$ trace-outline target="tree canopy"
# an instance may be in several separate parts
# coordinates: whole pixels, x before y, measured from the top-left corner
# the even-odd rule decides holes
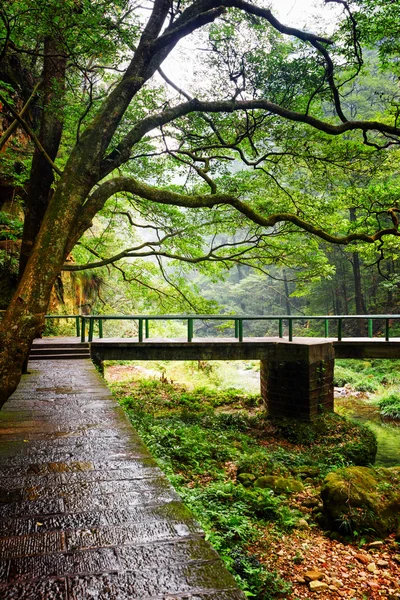
[[[72,0],[57,2],[6,0],[0,11],[0,96],[3,131],[0,142],[5,160],[5,178],[26,188],[25,213],[18,288],[0,327],[0,378],[2,382],[1,403],[15,387],[32,340],[42,328],[52,286],[61,269],[81,268],[64,262],[79,240],[93,257],[90,267],[117,260],[115,256],[106,257],[81,239],[102,209],[124,216],[134,229],[151,216],[158,224],[144,244],[135,243],[115,255],[140,256],[147,252],[192,263],[242,261],[258,267],[290,255],[296,235],[312,253],[315,239],[344,246],[360,242],[381,251],[385,242],[398,239],[397,147],[400,140],[398,76],[398,17],[394,8],[379,0],[326,0],[324,10],[339,6],[343,11],[334,34],[306,31],[282,24],[263,3],[236,0],[152,1],[138,6],[130,1]],[[385,69],[388,85],[372,90],[371,77],[379,81],[379,69]],[[362,85],[372,91],[367,110],[360,100]],[[375,60],[365,60],[362,48],[368,45]],[[172,75],[174,61],[182,66]],[[34,146],[32,161],[26,146]]]

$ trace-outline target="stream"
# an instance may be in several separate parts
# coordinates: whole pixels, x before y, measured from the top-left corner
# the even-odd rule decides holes
[[[375,434],[377,438],[378,447],[375,464],[377,466],[391,467],[400,465],[400,422],[388,421],[389,422],[382,421],[377,407],[368,403],[368,401],[353,396],[349,396],[344,398],[335,398],[335,412],[351,419],[368,425]]]

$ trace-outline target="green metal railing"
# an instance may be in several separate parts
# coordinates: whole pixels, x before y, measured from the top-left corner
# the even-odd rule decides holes
[[[250,321],[278,321],[278,335],[281,340],[284,336],[284,327],[287,326],[288,340],[293,341],[294,323],[299,322],[307,322],[313,320],[324,321],[324,338],[335,337],[338,341],[342,341],[345,321],[363,320],[367,322],[367,338],[373,338],[373,322],[378,320],[384,323],[384,341],[390,341],[390,331],[391,321],[400,320],[400,315],[314,315],[310,316],[274,315],[214,315],[189,314],[187,315],[45,315],[46,319],[75,319],[76,336],[81,338],[81,342],[85,342],[87,337],[89,342],[93,341],[95,324],[98,323],[98,337],[103,339],[103,322],[110,320],[128,320],[137,322],[138,332],[138,343],[149,338],[151,321],[186,321],[187,327],[187,341],[192,342],[194,335],[194,327],[195,321],[210,321],[215,320],[232,322],[234,326],[234,336],[239,342],[243,342],[243,333],[244,323]],[[332,322],[335,327],[335,335],[332,337]],[[0,311],[0,319],[3,311]]]
[[[98,337],[103,339],[103,321],[110,320],[129,320],[136,321],[138,325],[138,343],[149,338],[150,321],[169,320],[186,321],[187,327],[187,341],[192,342],[194,335],[194,321],[206,321],[215,320],[232,322],[234,326],[234,336],[239,342],[243,342],[243,333],[244,323],[250,321],[278,321],[278,338],[284,338],[284,326],[287,325],[288,340],[293,341],[294,322],[317,320],[324,322],[324,338],[334,337],[339,341],[343,339],[344,321],[359,320],[367,321],[368,338],[373,338],[373,322],[379,320],[384,321],[385,341],[390,341],[390,322],[394,320],[400,320],[400,315],[335,315],[301,316],[281,315],[277,316],[253,315],[208,315],[192,314],[190,315],[86,315],[81,317],[81,342],[86,341],[86,326],[88,330],[88,342],[93,341],[95,323],[98,322]],[[330,331],[336,320],[335,335],[330,335]]]

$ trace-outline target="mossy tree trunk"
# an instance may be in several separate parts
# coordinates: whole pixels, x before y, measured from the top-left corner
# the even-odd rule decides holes
[[[40,126],[39,140],[53,162],[56,158],[60,144],[63,127],[62,103],[64,95],[67,58],[62,52],[57,41],[51,38],[46,38],[44,42],[44,58],[42,78],[43,82],[42,116]],[[52,167],[37,147],[33,156],[27,196],[25,204],[25,215],[19,267],[19,279],[21,279],[47,208],[54,180],[54,173]]]
[[[42,330],[52,288],[68,253],[70,237],[80,220],[84,218],[84,203],[96,182],[101,178],[100,167],[107,148],[130,102],[151,76],[165,57],[164,51],[158,52],[153,43],[160,33],[170,6],[168,0],[156,0],[153,10],[134,56],[120,82],[106,99],[92,122],[87,128],[73,150],[46,210],[32,250],[15,294],[0,325],[0,408],[17,387],[32,341]]]

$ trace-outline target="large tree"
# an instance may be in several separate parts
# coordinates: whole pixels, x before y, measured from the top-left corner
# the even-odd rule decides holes
[[[347,229],[325,202],[318,203],[318,189],[305,190],[306,203],[301,204],[302,191],[287,192],[273,174],[282,162],[290,160],[284,179],[299,177],[295,166],[334,162],[334,168],[370,159],[372,153],[397,145],[400,138],[396,109],[393,103],[377,119],[353,120],[342,105],[342,93],[363,68],[356,11],[353,15],[347,3],[340,1],[345,13],[340,40],[282,25],[262,3],[239,0],[199,0],[189,1],[155,0],[137,8],[127,0],[108,2],[89,0],[54,2],[8,0],[0,11],[3,47],[0,51],[6,84],[1,97],[2,109],[16,121],[9,128],[22,127],[36,147],[30,178],[20,283],[0,326],[0,407],[16,387],[33,338],[41,331],[53,284],[67,256],[111,196],[125,192],[146,203],[213,212],[217,210],[240,215],[239,228],[245,222],[268,231],[306,232],[328,242],[345,245],[359,241],[372,244],[398,234],[398,201],[376,206],[372,200],[355,221],[349,220]],[[175,84],[160,67],[183,40],[200,36],[189,51],[198,62],[198,76],[191,91]],[[158,154],[200,179],[172,189],[162,187],[156,167],[154,177],[148,172]],[[38,124],[27,118],[27,106],[38,89],[40,100]],[[233,169],[224,165],[240,159],[247,167],[238,180]],[[158,95],[157,87],[163,80],[172,92]],[[38,77],[28,86],[26,74],[27,67]],[[152,157],[144,177],[143,156]],[[15,100],[16,86],[22,92],[20,106]],[[330,144],[337,137],[345,138],[345,145]],[[5,144],[12,132],[7,131],[0,141]],[[306,208],[316,194],[312,213]],[[255,185],[250,173],[256,172]]]

